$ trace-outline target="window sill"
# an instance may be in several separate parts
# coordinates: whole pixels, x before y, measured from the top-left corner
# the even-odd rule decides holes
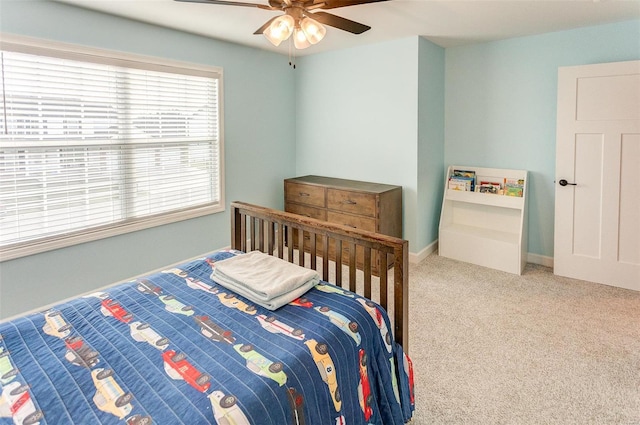
[[[0,262],[7,261],[31,255],[115,236],[190,219],[225,211],[224,204],[220,204],[208,205],[181,211],[144,218],[78,232],[77,233],[54,236],[6,246],[0,248]]]

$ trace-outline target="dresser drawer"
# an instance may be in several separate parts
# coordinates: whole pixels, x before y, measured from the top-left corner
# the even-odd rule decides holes
[[[325,207],[325,188],[320,186],[300,184],[297,183],[285,182],[285,201],[297,203],[319,207]]]
[[[296,214],[320,220],[327,221],[327,214],[326,210],[299,204],[287,203],[285,207],[286,212],[290,212]]]
[[[376,199],[375,195],[371,194],[356,192],[334,189],[327,189],[327,205],[329,209],[339,211],[371,217],[376,217]]]
[[[362,230],[374,232],[376,231],[376,220],[372,218],[365,217],[339,213],[328,211],[327,214],[327,221],[334,223],[340,224],[355,228]]]

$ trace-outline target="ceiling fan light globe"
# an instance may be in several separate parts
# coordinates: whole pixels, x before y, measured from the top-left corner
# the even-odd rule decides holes
[[[297,27],[294,31],[294,46],[298,49],[303,49],[308,48],[311,44],[302,30],[298,28]]]
[[[265,33],[263,33],[263,34],[267,40],[275,46],[277,47],[278,46],[281,44],[282,40],[270,37]]]
[[[323,39],[326,33],[326,28],[321,24],[315,20],[309,17],[305,17],[300,21],[300,26],[305,35],[307,40],[312,44],[316,44]]]
[[[263,34],[273,45],[278,46],[281,42],[285,40],[290,36],[293,31],[295,23],[293,17],[288,15],[284,15],[277,18],[264,30]]]

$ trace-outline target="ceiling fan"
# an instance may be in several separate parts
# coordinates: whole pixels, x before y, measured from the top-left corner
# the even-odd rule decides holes
[[[285,12],[269,20],[257,30],[253,34],[262,34],[273,44],[277,46],[293,34],[294,45],[298,49],[303,49],[319,42],[324,37],[326,30],[323,24],[355,34],[360,34],[372,28],[366,25],[322,11],[315,11],[319,9],[332,9],[388,0],[268,0],[268,5],[263,4],[224,0],[177,0],[175,1],[248,7]]]

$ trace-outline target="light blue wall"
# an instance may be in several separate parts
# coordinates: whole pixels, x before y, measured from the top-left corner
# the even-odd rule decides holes
[[[468,165],[529,170],[529,253],[553,257],[555,151],[557,71],[562,66],[640,59],[640,20],[618,23],[512,39],[502,41],[445,49],[446,70],[445,97],[445,164]]]
[[[237,199],[280,209],[283,205],[282,180],[295,174],[295,126],[293,73],[285,56],[183,33],[47,1],[16,1],[0,0],[0,31],[15,34],[222,67],[224,75],[225,190],[227,203]],[[5,317],[59,300],[225,246],[230,243],[229,216],[226,212],[0,263],[0,317]]]
[[[299,58],[296,73],[296,175],[316,174],[349,179],[362,180],[403,186],[404,216],[404,235],[413,245],[416,233],[417,166],[418,102],[418,37],[393,41]]]
[[[409,250],[416,254],[437,240],[440,212],[444,187],[444,119],[445,79],[445,49],[421,38],[419,42],[419,66],[418,70],[419,78],[418,126],[418,193],[416,217],[417,221],[415,243]]]

